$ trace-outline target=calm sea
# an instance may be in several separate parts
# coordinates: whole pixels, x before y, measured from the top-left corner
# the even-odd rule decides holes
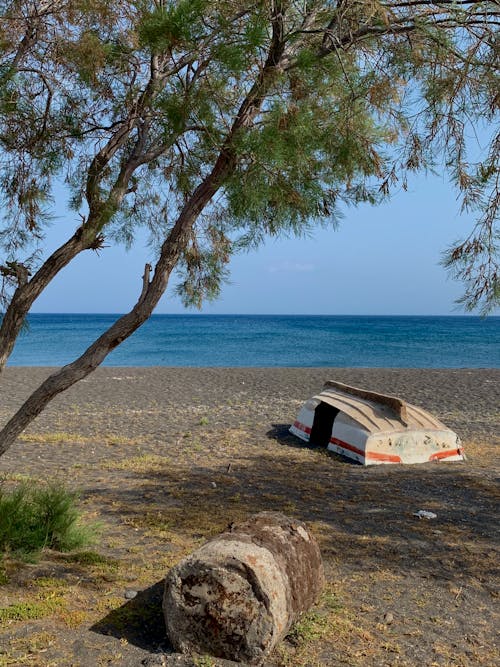
[[[237,315],[155,315],[129,339],[109,355],[104,364],[110,366],[171,366],[322,367],[428,367],[449,368],[472,367],[500,367],[500,317],[479,318],[473,317],[269,316]],[[117,319],[117,315],[38,314],[29,316],[29,326],[19,339],[9,365],[56,366],[66,364],[82,353],[91,342]]]

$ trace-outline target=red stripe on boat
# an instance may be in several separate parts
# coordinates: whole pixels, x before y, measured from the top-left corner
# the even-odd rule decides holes
[[[444,459],[453,456],[458,455],[462,456],[463,455],[461,450],[459,449],[456,449],[452,450],[440,451],[433,454],[429,457],[429,461],[434,461]]]
[[[402,463],[401,456],[371,451],[364,451],[350,444],[335,437],[331,437],[330,442],[344,449],[354,453],[366,459],[377,461],[384,461],[394,463]],[[462,455],[462,449],[455,449],[453,450],[440,451],[433,454],[429,457],[429,461],[435,461],[458,455]],[[294,421],[294,427],[308,435],[311,433],[311,428],[298,421]]]
[[[377,461],[383,461],[395,463],[402,463],[401,459],[398,455],[394,455],[377,452],[367,451],[366,454],[366,458]]]
[[[294,427],[303,432],[307,434],[310,434],[311,432],[311,428],[298,421],[295,421],[294,423]]]
[[[385,461],[395,463],[403,463],[400,457],[396,455],[387,454],[375,452],[368,451],[364,452],[358,448],[348,443],[337,438],[332,437],[329,441],[338,446],[354,453],[366,459],[374,460],[379,461]]]
[[[346,442],[334,437],[332,437],[331,439],[330,437],[330,442],[343,448],[353,452],[363,457],[365,457],[365,452]]]

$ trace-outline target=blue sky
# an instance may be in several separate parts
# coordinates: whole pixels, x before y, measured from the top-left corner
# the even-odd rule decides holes
[[[437,176],[421,176],[412,179],[408,192],[399,191],[388,203],[378,207],[365,206],[347,209],[339,229],[317,229],[311,238],[270,240],[258,250],[233,258],[231,265],[231,278],[217,301],[204,306],[202,313],[297,314],[371,314],[375,315],[460,314],[453,301],[462,294],[462,286],[449,278],[444,268],[439,265],[441,254],[454,240],[465,235],[472,227],[473,217],[460,214],[456,194],[447,181]],[[33,312],[121,313],[130,309],[139,294],[144,264],[153,258],[143,239],[139,239],[133,249],[107,248],[97,254],[88,250],[63,270],[32,308]],[[58,215],[46,239],[52,249],[69,236],[79,221],[73,212],[65,213],[63,197],[58,205]],[[172,292],[173,282],[157,308],[156,313],[180,313],[186,310]]]

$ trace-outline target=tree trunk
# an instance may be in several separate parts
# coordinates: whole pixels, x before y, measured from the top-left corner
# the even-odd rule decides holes
[[[187,247],[193,227],[198,217],[218,190],[233,167],[235,158],[231,147],[236,132],[242,128],[250,126],[260,109],[282,55],[284,46],[281,40],[281,32],[275,28],[282,18],[275,18],[273,25],[273,39],[266,64],[242,104],[210,174],[202,181],[182,210],[174,226],[162,246],[151,282],[144,286],[138,301],[130,312],[119,319],[105,332],[77,359],[47,378],[31,395],[0,432],[0,456],[6,452],[20,434],[43,410],[54,397],[88,375],[99,366],[108,354],[148,319],[166,289],[170,275],[183,251]],[[23,321],[32,303],[57,273],[64,266],[80,251],[90,246],[92,239],[84,238],[82,227],[72,238],[52,255],[29,282],[17,289],[0,328],[0,372],[8,359]],[[97,231],[87,223],[90,231]],[[278,10],[277,16],[282,17]]]
[[[75,256],[88,247],[81,232],[77,231],[71,238],[54,252],[43,264],[33,277],[28,281],[19,284],[4,315],[0,328],[0,375],[3,370],[13,349],[18,336],[29,310],[34,302],[60,270],[73,260]]]
[[[200,213],[216,192],[219,186],[219,178],[228,160],[221,158],[217,162],[211,174],[198,186],[189,202],[185,206],[172,230],[164,243],[151,281],[147,282],[148,271],[145,275],[145,281],[142,292],[137,302],[130,312],[120,318],[91,345],[79,358],[48,377],[30,396],[0,432],[0,457],[14,443],[18,435],[37,417],[54,397],[88,375],[99,366],[108,354],[135,331],[149,318],[167,286],[170,275],[189,240],[192,227]]]
[[[324,585],[324,574],[319,547],[305,525],[279,513],[263,512],[252,517],[245,523],[231,528],[190,555],[172,569],[166,579],[163,605],[168,636],[175,649],[184,652],[192,652],[258,665],[262,662],[299,616],[314,603]]]

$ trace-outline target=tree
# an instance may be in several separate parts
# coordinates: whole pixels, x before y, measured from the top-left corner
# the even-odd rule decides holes
[[[63,267],[83,251],[103,248],[106,242],[132,242],[136,226],[145,225],[158,244],[155,264],[146,266],[139,298],[130,312],[120,318],[76,360],[52,375],[38,388],[0,432],[0,455],[55,396],[92,371],[151,315],[174,269],[182,274],[178,288],[186,303],[196,305],[217,295],[231,253],[256,245],[268,234],[302,233],[315,223],[335,223],[341,205],[381,201],[397,182],[405,186],[407,172],[444,166],[462,194],[463,207],[479,212],[472,234],[449,250],[444,261],[466,283],[465,306],[487,308],[500,299],[496,258],[500,137],[494,135],[478,161],[468,157],[467,134],[482,122],[491,129],[500,104],[497,50],[500,2],[472,0],[256,0],[3,0],[0,27],[0,151],[3,207],[0,237],[5,255],[2,265],[4,314],[0,330],[0,369],[4,366],[31,305]],[[39,254],[56,184],[64,180],[70,189],[72,218],[81,217],[67,241],[42,262]]]

